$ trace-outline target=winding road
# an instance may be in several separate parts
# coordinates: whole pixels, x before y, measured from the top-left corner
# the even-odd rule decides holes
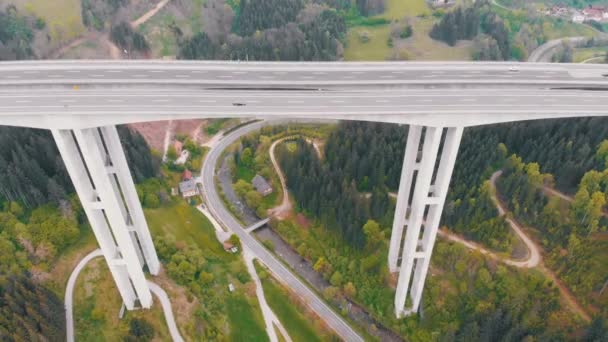
[[[566,286],[561,283],[554,272],[544,266],[542,262],[542,257],[541,250],[527,234],[523,230],[519,223],[507,216],[506,221],[521,241],[525,244],[527,251],[527,256],[524,260],[505,258],[485,248],[477,243],[468,240],[445,229],[439,229],[438,234],[444,238],[457,243],[461,244],[470,249],[475,250],[488,257],[514,267],[523,268],[533,268],[538,267],[558,288],[562,297],[569,308],[589,322],[591,318],[578,302]],[[502,171],[500,170],[493,173],[490,179],[490,185],[494,191],[491,198],[499,213],[499,216],[505,216],[508,211],[503,205],[497,197],[496,182],[498,178],[502,175]],[[291,137],[286,137],[276,141],[271,145],[270,152],[271,159],[276,172],[279,175],[285,199],[288,193],[283,174],[276,160],[274,153],[274,147],[279,143]],[[545,191],[571,202],[572,198],[553,189],[546,187]]]
[[[215,167],[224,150],[231,144],[247,133],[257,130],[266,125],[292,122],[293,120],[268,120],[248,124],[224,136],[209,152],[204,162],[202,175],[203,185],[203,192],[209,209],[216,219],[240,238],[242,244],[261,262],[266,265],[276,278],[284,284],[301,299],[332,329],[345,341],[363,341],[362,337],[335,312],[301,280],[297,277],[258,241],[244,230],[242,226],[225,207],[216,189],[214,180],[215,176]]]
[[[513,230],[524,243],[528,250],[528,257],[524,260],[514,260],[502,257],[484,248],[478,244],[467,240],[446,230],[439,230],[439,235],[450,240],[461,244],[470,249],[476,250],[483,254],[512,266],[520,268],[532,268],[536,267],[548,278],[556,285],[564,301],[571,311],[579,315],[588,322],[592,320],[585,309],[580,304],[566,286],[561,282],[553,271],[549,269],[543,264],[541,250],[523,230],[519,224],[514,220],[510,218],[505,218]],[[490,179],[490,184],[494,192],[491,198],[498,210],[500,216],[504,216],[508,211],[504,207],[496,195],[496,181],[503,172],[500,170],[493,173]],[[571,198],[551,188],[545,188],[549,193],[567,200]]]
[[[74,332],[73,303],[73,296],[75,284],[79,274],[86,265],[92,260],[103,255],[101,249],[96,249],[84,257],[77,265],[70,275],[66,289],[64,303],[66,314],[66,336],[67,342],[75,342]],[[171,306],[170,300],[164,290],[159,286],[151,281],[148,280],[148,284],[150,289],[158,298],[162,307],[171,337],[174,342],[182,342],[184,341],[180,334],[175,321]]]

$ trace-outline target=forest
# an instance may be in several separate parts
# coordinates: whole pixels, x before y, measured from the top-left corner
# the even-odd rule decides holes
[[[25,128],[0,127],[0,203],[7,201],[17,201],[27,208],[33,208],[49,202],[58,204],[67,200],[67,196],[74,191],[68,174],[51,135],[51,131]],[[150,153],[149,147],[141,135],[124,126],[118,126],[119,133],[129,164],[132,175],[136,183],[159,174],[160,158]]]
[[[483,49],[478,49],[476,59],[483,60],[507,60],[511,58],[511,50],[509,36],[509,31],[500,17],[492,12],[490,4],[486,1],[478,1],[471,5],[465,8],[458,7],[441,18],[440,22],[434,25],[429,35],[434,39],[441,40],[453,46],[457,40],[470,40],[478,36],[479,33],[487,35],[487,47]]]
[[[46,288],[40,280],[58,257],[80,238],[84,229],[89,229],[86,218],[71,183],[50,132],[36,129],[0,127],[0,320],[0,340],[32,341],[41,340],[59,341],[65,339],[65,317],[63,304],[56,294]],[[119,132],[134,179],[138,181],[157,175],[159,171],[159,162],[150,152],[148,145],[139,134],[125,127],[119,127]],[[151,184],[140,190],[143,194],[157,191],[159,187]]]
[[[38,29],[42,29],[45,25],[44,21],[34,17],[29,16],[25,16],[19,13],[15,6],[10,5],[4,10],[0,9],[0,61],[5,60],[29,59],[34,57],[34,52],[31,45],[34,39],[34,32]]]
[[[606,206],[608,191],[608,168],[602,171],[591,170],[584,175],[571,203],[555,196],[548,196],[545,186],[551,186],[552,175],[541,173],[537,163],[523,163],[520,157],[513,155],[507,161],[497,184],[501,195],[517,219],[535,230],[548,255],[547,262],[552,268],[558,270],[559,274],[581,301],[599,309],[600,314],[606,316],[608,313],[605,308],[608,303],[601,295],[602,289],[608,269],[605,260],[608,255],[608,244],[605,237],[608,228],[608,220],[606,216]],[[598,149],[596,155],[597,160],[605,162],[605,150],[608,145],[608,140],[604,140]]]
[[[605,266],[606,246],[603,236],[608,220],[604,215],[606,208],[608,142],[600,140],[608,135],[606,118],[583,118],[579,119],[534,121],[465,129],[442,220],[450,229],[497,251],[510,252],[514,241],[509,228],[490,199],[493,192],[488,180],[495,171],[503,169],[497,182],[498,194],[519,221],[538,231],[548,253],[547,262],[582,302],[601,310],[606,306],[598,295],[607,271]],[[388,191],[396,191],[407,128],[394,125],[342,122],[329,136],[325,144],[324,159],[318,159],[314,149],[303,139],[298,140],[295,149],[280,145],[276,152],[299,210],[315,220],[331,234],[339,234],[352,248],[366,250],[370,233],[363,228],[370,218],[378,221],[385,238],[392,221],[393,201],[383,202]],[[301,243],[282,222],[275,229],[294,241],[290,243],[314,263],[319,263],[317,252],[310,249],[312,242]],[[572,205],[565,204],[557,198],[547,196],[543,190],[546,185],[574,195]],[[336,259],[327,263],[327,253],[319,268],[329,281],[336,270]],[[349,277],[353,269],[340,269],[343,281],[352,281],[358,290],[361,285],[356,278]],[[369,306],[382,296],[365,297],[365,291],[356,295]],[[496,312],[498,321],[504,313]],[[526,156],[525,161],[519,155]]]
[[[184,59],[260,60],[336,60],[342,55],[342,41],[346,32],[345,20],[335,9],[313,3],[305,4],[300,0],[253,0],[241,1],[232,8],[226,5],[223,0],[211,0],[207,5],[207,14],[210,20],[204,26],[204,31],[189,37],[183,37],[183,33],[177,28],[176,32],[180,48],[178,57]]]
[[[603,170],[602,163],[596,156],[595,149],[608,134],[608,120],[603,118],[582,118],[582,119],[552,120],[521,122],[466,129],[464,134],[446,203],[442,222],[465,236],[485,243],[498,250],[508,251],[511,244],[508,237],[509,230],[503,219],[497,218],[497,212],[489,197],[489,188],[484,183],[492,173],[503,167],[509,153],[525,156],[527,161],[534,161],[543,166],[543,170],[553,175],[552,180],[556,188],[567,193],[573,193],[587,170]],[[388,124],[352,122],[341,122],[327,139],[323,161],[318,160],[314,151],[309,145],[302,141],[295,153],[278,148],[277,154],[287,177],[288,184],[301,208],[346,234],[350,242],[362,247],[365,239],[361,227],[370,217],[387,226],[392,222],[391,204],[386,197],[388,191],[397,191],[407,133],[407,128]],[[321,189],[317,192],[305,191],[311,188]]]

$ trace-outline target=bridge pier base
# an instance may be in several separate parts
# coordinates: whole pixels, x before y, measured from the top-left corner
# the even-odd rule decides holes
[[[417,312],[421,301],[422,293],[443,208],[463,131],[463,127],[427,127],[410,125],[397,200],[389,251],[389,271],[394,272],[399,271],[398,282],[395,299],[395,312],[397,318]],[[404,240],[403,229],[407,228]],[[399,265],[399,255],[401,255],[401,262]]]
[[[131,310],[137,307],[148,308],[152,306],[152,298],[142,266],[147,265],[150,273],[156,275],[159,271],[160,264],[152,240],[115,126],[105,126],[96,128],[65,130],[52,130],[52,133],[85,212],[127,309]]]

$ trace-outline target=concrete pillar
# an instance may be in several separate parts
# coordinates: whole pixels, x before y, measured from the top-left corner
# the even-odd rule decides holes
[[[53,130],[52,132],[67,169],[95,235],[127,309],[131,310],[137,307],[137,300],[142,308],[149,308],[152,304],[152,297],[142,268],[145,262],[153,275],[158,272],[159,263],[126,161],[115,126],[108,127],[70,130]]]
[[[411,187],[413,182],[414,172],[418,169],[419,165],[417,159],[422,131],[422,126],[410,125],[408,135],[400,180],[394,219],[393,224],[389,249],[388,259],[390,272],[397,272],[398,259],[402,245],[402,237],[403,231],[407,217],[408,208],[410,207],[410,201]]]
[[[399,274],[395,300],[395,310],[397,317],[414,313],[418,310],[440,220],[462,134],[462,127],[443,128],[439,127],[425,127],[421,155],[419,149],[422,127],[411,126],[408,138],[408,144],[405,155],[389,252],[389,269],[394,270],[399,269]],[[403,227],[407,227],[404,242],[401,242]],[[439,162],[437,158],[443,137],[443,145]],[[399,265],[396,257],[401,253],[401,264]],[[409,201],[410,191],[414,189],[411,201]]]

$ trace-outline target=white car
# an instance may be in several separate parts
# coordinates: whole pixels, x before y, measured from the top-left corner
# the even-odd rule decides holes
[[[517,72],[520,70],[515,66],[514,65],[509,67],[509,72]]]

